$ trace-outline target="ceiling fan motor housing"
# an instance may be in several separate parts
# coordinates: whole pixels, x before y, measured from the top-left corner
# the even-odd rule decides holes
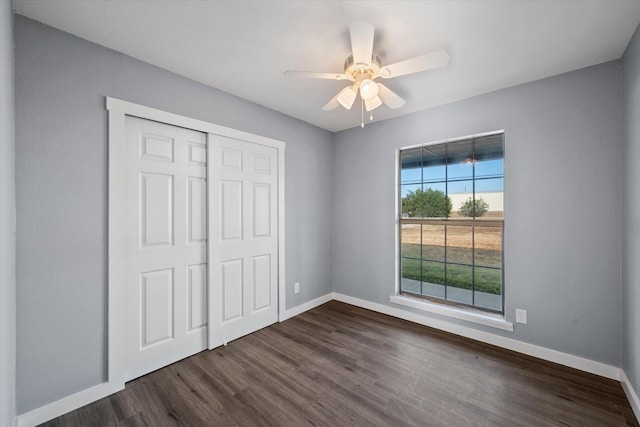
[[[345,61],[344,68],[344,73],[353,77],[355,81],[360,81],[366,79],[370,79],[373,75],[377,74],[381,67],[381,63],[379,55],[373,54],[371,59],[371,63],[367,66],[363,66],[362,64],[355,64],[354,62],[353,55],[348,56]]]

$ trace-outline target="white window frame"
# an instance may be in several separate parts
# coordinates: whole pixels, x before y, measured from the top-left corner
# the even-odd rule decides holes
[[[411,296],[401,293],[400,266],[401,257],[400,236],[401,209],[399,201],[400,195],[400,153],[405,150],[438,144],[447,143],[505,133],[504,129],[494,131],[435,141],[407,146],[396,149],[394,158],[395,164],[395,231],[395,285],[394,294],[389,297],[392,303],[418,310],[437,314],[448,317],[507,331],[513,332],[513,322],[507,322],[504,314],[488,312],[471,307],[451,305]],[[507,313],[506,299],[503,294],[503,313]]]

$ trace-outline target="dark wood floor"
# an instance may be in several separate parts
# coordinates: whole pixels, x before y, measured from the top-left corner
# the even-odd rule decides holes
[[[330,426],[639,426],[618,382],[529,357],[337,302],[333,301],[284,322],[271,326],[212,351],[206,351],[130,382],[123,391],[46,423],[47,426],[245,426],[262,425],[295,426],[313,425]]]

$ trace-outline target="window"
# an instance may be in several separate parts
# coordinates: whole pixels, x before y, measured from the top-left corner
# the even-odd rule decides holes
[[[502,313],[504,289],[503,271],[504,133],[499,132],[401,150],[399,158],[400,260],[400,290],[402,294]]]

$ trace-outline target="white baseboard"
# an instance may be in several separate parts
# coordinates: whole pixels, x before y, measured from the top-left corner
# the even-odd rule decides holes
[[[113,385],[109,383],[102,383],[59,400],[33,410],[18,416],[15,423],[17,427],[32,427],[40,424],[108,396],[124,388],[124,383]],[[318,298],[295,307],[286,311],[279,316],[280,322],[298,315],[325,303],[333,299],[333,294],[329,293]]]
[[[404,310],[333,292],[333,298],[339,301],[420,324],[507,349],[598,375],[615,380],[620,380],[620,369],[617,367],[535,345],[456,324],[432,318]]]
[[[110,395],[124,388],[124,383],[120,385],[108,383],[102,383],[59,400],[33,410],[17,417],[17,427],[33,427],[81,407]]]
[[[327,294],[287,310],[278,317],[280,322],[296,316],[332,300],[333,298],[333,293],[329,293]]]
[[[624,391],[629,401],[637,420],[640,420],[640,400],[636,392],[625,371],[622,368],[620,371],[621,383]]]
[[[550,349],[448,322],[389,306],[337,293],[332,292],[285,311],[279,317],[280,322],[296,316],[334,299],[349,304],[423,325],[528,355],[612,379],[620,381],[637,418],[640,419],[640,402],[637,395],[625,373],[620,368]],[[112,394],[124,388],[124,384],[103,383],[77,393],[28,412],[17,417],[17,427],[32,427],[47,421]]]

